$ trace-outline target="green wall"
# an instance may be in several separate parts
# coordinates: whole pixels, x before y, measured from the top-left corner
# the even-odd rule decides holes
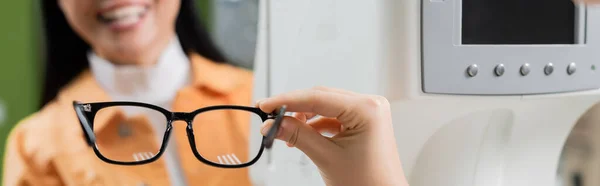
[[[0,122],[0,167],[3,165],[5,145],[6,138],[12,127],[20,120],[36,111],[40,100],[39,96],[41,92],[40,76],[42,71],[42,66],[40,58],[39,41],[40,37],[38,17],[39,15],[38,0],[6,0],[0,2],[0,56],[3,56],[0,60],[0,102],[6,110],[4,120]],[[197,0],[199,8],[202,10],[200,15],[205,24],[211,25],[210,20],[212,0]],[[0,181],[2,174],[2,168],[0,168]]]
[[[33,30],[35,25],[34,18],[37,12],[33,11],[35,7],[32,0],[0,1],[0,53],[2,57],[0,60],[0,100],[4,103],[5,113],[4,121],[0,121],[0,157],[3,157],[6,136],[14,124],[23,118],[35,111],[37,107],[40,88],[38,81],[39,70],[37,45],[35,43],[38,38],[36,34]],[[2,174],[0,169],[0,176]]]
[[[199,15],[201,18],[203,23],[209,28],[211,27],[212,22],[211,17],[212,19],[212,6],[213,0],[195,0],[197,1],[197,5],[199,8],[200,13]]]

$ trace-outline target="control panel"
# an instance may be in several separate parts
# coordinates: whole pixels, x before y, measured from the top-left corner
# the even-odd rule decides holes
[[[557,0],[549,0],[542,2],[509,0],[505,1],[481,0],[447,0],[445,1],[423,1],[422,8],[422,76],[424,93],[471,95],[520,95],[568,92],[587,90],[600,88],[600,73],[596,71],[596,66],[600,64],[600,8],[575,4],[571,1]]]
[[[514,70],[519,72],[520,76],[527,76],[531,73],[532,69],[531,65],[529,63],[525,63],[519,66],[515,66]],[[498,77],[502,77],[506,72],[507,68],[504,64],[500,63],[496,65],[491,69],[488,70],[492,71],[493,69],[493,74]],[[471,78],[476,77],[480,70],[478,64],[470,64],[466,69],[465,73]],[[577,71],[577,63],[568,63],[562,72],[569,76],[574,75]],[[554,72],[554,68],[555,68],[553,63],[548,63],[543,66],[544,67],[539,69],[543,74],[547,76],[551,76]],[[583,69],[590,73],[595,73],[596,69],[596,64],[592,64],[588,69]]]

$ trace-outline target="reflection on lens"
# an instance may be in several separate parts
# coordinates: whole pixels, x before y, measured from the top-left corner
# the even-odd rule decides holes
[[[100,153],[108,159],[120,162],[137,162],[147,160],[156,156],[160,150],[163,136],[167,123],[165,115],[158,111],[144,107],[126,106],[116,106],[100,109],[94,118],[94,132],[97,138],[96,145]]]
[[[193,128],[195,139],[195,143],[197,151],[203,158],[211,162],[223,165],[238,165],[248,163],[257,157],[260,149],[261,148],[249,149],[249,141],[262,141],[259,139],[250,139],[250,137],[263,139],[260,135],[250,135],[250,128],[250,124],[254,122],[261,123],[262,121],[259,115],[249,111],[230,109],[216,110],[204,112],[196,115],[193,121]],[[260,131],[254,131],[258,133]]]
[[[226,165],[235,164],[243,164],[235,154],[230,154],[226,155],[218,156],[217,155],[218,163],[223,164],[228,164]]]

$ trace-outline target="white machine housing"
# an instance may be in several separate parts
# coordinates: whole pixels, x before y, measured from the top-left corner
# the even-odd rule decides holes
[[[502,1],[488,0],[424,0],[421,9],[422,66],[423,90],[428,93],[474,95],[527,95],[590,90],[600,87],[600,73],[595,72],[600,56],[600,37],[593,33],[600,33],[600,12],[592,8],[588,10],[585,6],[574,6],[570,0],[547,0],[548,6],[530,7],[518,7],[539,3],[534,1],[525,1],[521,4],[515,4],[515,0],[503,1],[516,10],[526,8],[531,12],[545,15],[559,14],[545,19],[552,19],[545,22],[541,16],[535,17],[525,13],[529,18],[519,16],[524,13],[514,12],[516,18],[511,18],[511,8],[472,7],[478,5],[483,6],[491,1],[499,6]],[[568,22],[556,18],[566,17],[570,3],[572,20]],[[468,68],[475,65],[478,73],[472,77],[467,74]],[[528,28],[518,28],[519,25],[525,23],[541,27],[536,29]],[[517,27],[512,29],[492,31],[484,27],[499,29],[506,27]],[[498,13],[496,9],[508,9],[502,13]],[[552,68],[547,75],[545,68]],[[504,71],[502,73],[495,73],[496,69]],[[521,70],[528,70],[526,74],[521,73]],[[467,19],[464,16],[477,17]],[[566,35],[572,38],[562,38]],[[559,8],[554,6],[565,6]]]
[[[283,0],[273,1],[260,1],[259,33],[255,66],[255,89],[254,96],[256,100],[293,90],[309,88],[318,85],[336,87],[358,92],[383,95],[392,103],[394,126],[399,151],[405,172],[411,186],[460,186],[503,185],[512,186],[555,185],[558,162],[566,139],[576,122],[589,108],[600,100],[600,91],[591,84],[585,84],[584,89],[573,89],[568,93],[549,88],[527,94],[516,92],[510,95],[495,96],[481,92],[469,95],[453,95],[451,90],[444,93],[425,93],[423,79],[430,79],[423,59],[430,57],[422,50],[428,48],[422,33],[444,32],[444,30],[421,30],[428,27],[422,23],[427,19],[436,19],[452,21],[451,15],[442,14],[439,18],[423,17],[423,10],[435,6],[453,6],[461,0],[315,0],[297,1]],[[276,142],[272,151],[267,151],[258,163],[251,168],[251,176],[256,186],[305,185],[324,185],[318,171],[312,162],[297,149],[287,147],[284,143]],[[520,86],[529,86],[543,80],[532,72],[530,80],[524,80]],[[533,54],[542,55],[563,51],[556,47],[551,49],[541,49]],[[587,11],[588,17],[600,18],[600,9],[590,7]],[[462,79],[447,77],[451,81],[484,81],[471,79],[459,73]],[[599,77],[576,72],[571,78]],[[600,36],[588,32],[588,40],[600,41]],[[491,71],[489,66],[481,65],[480,74]],[[588,22],[593,28],[600,29],[600,19],[596,23]],[[459,63],[455,70],[465,69],[467,63]],[[252,124],[252,130],[257,131],[261,124]],[[483,90],[476,87],[462,88],[472,90]],[[589,65],[595,62],[588,60],[584,64]],[[558,75],[555,80],[568,77]],[[261,142],[250,142],[254,147]],[[490,89],[500,92],[504,89]]]

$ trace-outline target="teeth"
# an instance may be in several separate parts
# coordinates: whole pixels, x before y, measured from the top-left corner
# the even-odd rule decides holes
[[[106,12],[101,15],[103,18],[111,20],[120,19],[125,19],[129,20],[133,17],[137,17],[145,11],[145,7],[141,6],[137,6],[133,5],[135,6],[129,6],[123,7]],[[118,20],[121,21],[123,20]]]
[[[135,23],[139,20],[139,16],[126,16],[126,17],[115,20],[115,23],[121,25],[127,25]]]

